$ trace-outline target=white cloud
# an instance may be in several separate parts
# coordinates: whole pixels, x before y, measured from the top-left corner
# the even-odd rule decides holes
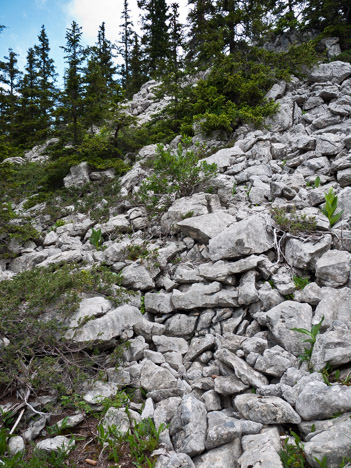
[[[99,25],[105,21],[106,35],[111,41],[116,41],[119,34],[119,26],[122,22],[121,15],[123,8],[123,0],[70,0],[65,7],[68,25],[74,20],[82,27],[84,40],[90,44],[96,42]],[[133,12],[135,26],[137,26],[137,13],[136,0],[130,1],[130,8]]]
[[[37,8],[42,8],[46,5],[47,1],[48,0],[35,0],[35,4]]]
[[[106,33],[107,38],[113,42],[118,39],[120,29],[119,25],[122,23],[121,16],[124,4],[123,0],[69,0],[64,7],[67,19],[67,27],[74,20],[82,27],[83,37],[86,43],[91,44],[96,42],[99,25],[105,21]],[[129,6],[134,24],[134,28],[138,33],[140,29],[139,20],[139,10],[137,6],[137,0],[129,0]],[[187,11],[187,0],[178,0],[180,7],[181,22],[185,22]],[[169,5],[175,0],[166,0]]]

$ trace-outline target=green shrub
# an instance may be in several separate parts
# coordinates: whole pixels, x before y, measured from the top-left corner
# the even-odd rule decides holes
[[[72,358],[75,346],[62,338],[66,330],[67,321],[78,306],[81,293],[104,294],[117,304],[127,300],[128,296],[127,292],[121,288],[119,294],[115,295],[113,286],[120,283],[120,277],[105,267],[94,267],[90,269],[79,269],[77,265],[52,266],[48,268],[39,268],[16,275],[13,279],[0,282],[0,336],[8,338],[11,343],[0,351],[0,394],[24,387],[46,391],[55,389],[63,394],[87,376],[96,363],[87,354],[78,361]],[[89,346],[88,342],[81,350]]]
[[[163,145],[158,145],[157,150],[153,164],[153,173],[141,185],[138,195],[141,202],[152,215],[161,213],[176,199],[185,196],[191,195],[199,185],[209,180],[217,174],[217,165],[199,161],[200,154],[193,151],[186,151],[180,142],[176,151],[166,150]]]
[[[314,231],[316,228],[316,221],[315,217],[304,214],[298,214],[295,209],[288,213],[285,208],[276,207],[271,209],[272,216],[274,220],[279,227],[282,231],[294,233],[301,232],[305,232]]]

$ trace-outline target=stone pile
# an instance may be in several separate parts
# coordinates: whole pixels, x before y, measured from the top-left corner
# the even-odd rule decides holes
[[[276,84],[267,95],[280,104],[278,114],[267,122],[269,129],[254,131],[245,126],[236,131],[234,147],[219,150],[207,159],[208,163],[216,162],[220,173],[210,182],[211,194],[205,190],[175,201],[157,226],[150,226],[145,211],[139,207],[126,207],[125,212],[112,216],[105,224],[97,224],[86,215],[72,213],[63,218],[65,224],[52,231],[43,230],[43,246],[31,242],[23,246],[13,242],[9,247],[19,255],[13,260],[1,260],[1,277],[5,279],[25,270],[58,262],[85,261],[89,264],[104,263],[123,276],[123,286],[136,292],[130,302],[116,308],[104,297],[85,298],[71,321],[66,337],[77,342],[99,339],[107,344],[116,339],[128,340],[130,345],[124,354],[124,364],[119,370],[109,369],[106,382],[96,382],[84,397],[89,402],[95,402],[99,395],[112,395],[123,386],[146,390],[146,400],[141,415],[136,413],[135,418],[152,418],[157,426],[163,423],[168,427],[162,434],[157,468],[186,468],[283,467],[279,454],[290,428],[301,434],[308,463],[315,468],[325,455],[328,468],[338,468],[343,457],[351,457],[351,388],[347,384],[351,366],[351,65],[338,61],[314,67],[306,81],[293,80]],[[278,208],[289,214],[296,208],[295,216],[315,217],[317,231],[282,234],[284,228],[273,221],[271,208]],[[141,162],[154,153],[155,147],[146,147],[139,154],[140,161],[121,179],[122,193],[127,197],[135,191],[149,172]],[[330,187],[337,193],[342,217],[332,228],[320,209]],[[323,321],[312,352],[310,366],[299,358],[305,347],[304,336],[292,328],[310,328]],[[95,180],[84,162],[65,179],[66,186]],[[148,259],[128,260],[128,246],[144,245],[147,231]],[[104,423],[130,427],[124,410],[112,410]],[[101,228],[104,238],[104,250],[96,251],[89,242],[92,227]],[[329,386],[320,372],[329,365],[340,370],[339,380]],[[300,291],[293,281],[293,275],[310,277],[310,283]],[[147,101],[135,113],[150,107]],[[78,326],[79,321],[88,317],[83,326]],[[320,187],[313,186],[318,175]]]

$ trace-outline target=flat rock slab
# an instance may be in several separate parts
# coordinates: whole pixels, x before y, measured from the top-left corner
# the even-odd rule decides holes
[[[84,342],[98,340],[109,341],[113,338],[120,337],[125,330],[130,330],[134,325],[143,320],[143,317],[140,311],[135,306],[124,305],[108,312],[103,316],[97,319],[88,322],[80,328],[75,330],[68,330],[65,336],[66,338],[71,339],[76,342]]]
[[[205,453],[194,458],[193,460],[196,468],[239,468],[238,459],[242,453],[241,448],[240,439],[235,439],[234,441],[211,450]]]
[[[244,451],[243,455],[239,459],[238,461],[240,468],[250,468],[254,467],[267,468],[284,468],[280,458],[279,453],[282,447],[280,441],[279,433],[277,428],[271,428],[269,429],[264,429],[260,434],[254,435],[247,435],[242,438],[242,447]]]
[[[42,450],[48,452],[56,452],[60,450],[65,450],[63,451],[67,452],[71,451],[74,447],[75,443],[74,439],[70,439],[64,436],[58,436],[49,439],[45,439],[37,443],[36,447],[38,450]]]
[[[301,418],[287,402],[278,397],[264,397],[253,394],[243,394],[236,397],[234,401],[236,406],[245,419],[247,419],[264,424],[282,424],[289,423],[298,424],[301,422]]]
[[[192,457],[201,453],[205,450],[205,444],[207,429],[207,413],[205,405],[192,394],[184,396],[171,423],[170,430],[174,446],[177,452],[185,453]]]
[[[351,75],[351,64],[339,61],[334,61],[334,62],[322,64],[313,68],[309,77],[309,81],[314,82],[325,82],[340,83]]]
[[[228,367],[232,369],[236,376],[240,381],[246,385],[251,386],[258,388],[268,384],[268,379],[259,372],[253,369],[247,362],[225,348],[221,348],[215,353],[215,357],[225,364]]]
[[[221,233],[209,241],[209,252],[211,260],[215,261],[223,259],[232,259],[253,254],[259,254],[265,252],[273,247],[273,237],[269,229],[269,225],[267,219],[258,215],[254,215],[242,221],[235,223],[226,229]]]
[[[317,463],[316,458],[321,460],[326,456],[328,468],[339,468],[342,464],[343,458],[351,458],[351,446],[350,442],[351,438],[351,422],[349,418],[348,421],[342,422],[330,428],[329,430],[321,432],[317,434],[304,444],[304,449],[307,460],[311,467],[316,468],[320,467],[319,463]]]
[[[155,364],[152,361],[146,360],[142,368],[141,373],[141,385],[145,390],[149,392],[157,390],[167,389],[172,388],[176,388],[177,382],[176,378],[172,375],[170,371]]]
[[[317,382],[308,383],[297,398],[295,407],[298,414],[305,420],[309,421],[315,419],[327,419],[340,412],[343,413],[351,410],[351,386],[336,385],[328,386],[322,382]]]
[[[329,287],[327,288],[322,288],[321,293],[322,298],[317,307],[311,324],[318,324],[324,316],[324,320],[321,327],[321,331],[324,331],[331,326],[332,322],[336,320],[346,323],[350,323],[351,317],[351,289],[346,287],[338,289],[334,289]]]
[[[291,301],[284,301],[271,309],[265,313],[260,313],[256,314],[256,318],[260,324],[266,325],[283,348],[296,356],[300,355],[304,350],[305,345],[302,341],[301,337],[301,333],[292,330],[292,328],[304,328],[308,330],[311,330],[312,312],[312,307],[308,304]]]
[[[351,265],[351,255],[349,252],[336,250],[329,250],[319,258],[316,264],[316,277],[322,285],[336,288],[345,285],[348,281],[350,277]]]
[[[185,293],[175,289],[172,294],[171,303],[175,311],[176,309],[183,310],[190,310],[200,308],[225,307],[237,307],[238,305],[237,299],[238,295],[238,291],[234,289],[224,290],[219,282],[214,282],[208,285],[200,283],[193,284]]]
[[[324,236],[318,241],[305,241],[294,238],[290,238],[286,241],[285,252],[285,256],[288,263],[294,267],[305,270],[309,270],[314,272],[316,264],[319,259],[325,252],[329,250],[332,244],[332,238],[329,234]]]
[[[313,348],[311,359],[311,363],[315,371],[321,371],[328,363],[336,368],[343,364],[351,363],[351,331],[346,323],[334,321],[329,329],[322,334],[317,335],[316,343]]]
[[[231,224],[235,223],[237,219],[223,211],[221,212],[216,212],[201,216],[193,217],[186,219],[177,223],[177,225],[184,234],[201,243],[207,244],[209,240],[218,235]]]

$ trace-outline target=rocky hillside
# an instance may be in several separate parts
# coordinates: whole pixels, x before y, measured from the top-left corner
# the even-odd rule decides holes
[[[278,82],[267,95],[279,104],[279,111],[263,131],[241,127],[224,149],[219,141],[207,142],[213,154],[201,162],[216,163],[218,173],[189,189],[190,195],[175,199],[165,213],[150,213],[142,203],[135,203],[139,189],[152,174],[152,162],[157,152],[155,145],[142,148],[132,169],[120,181],[121,189],[115,203],[109,205],[109,219],[102,223],[81,211],[78,204],[65,207],[65,216],[49,227],[44,205],[36,205],[28,212],[41,239],[21,244],[13,239],[7,248],[14,254],[0,260],[0,278],[8,283],[34,268],[71,263],[79,272],[102,266],[119,275],[113,292],[125,291],[117,306],[105,293],[79,292],[80,301],[69,316],[62,341],[77,350],[93,348],[104,355],[103,372],[85,383],[82,397],[86,404],[98,405],[102,397],[112,398],[120,389],[134,389],[140,400],[126,413],[125,406],[109,408],[103,420],[105,429],[114,424],[125,434],[132,421],[151,418],[156,427],[167,426],[160,436],[156,468],[211,468],[304,466],[338,468],[351,461],[351,170],[351,64],[335,61],[314,68],[305,81]],[[53,450],[55,441],[73,448],[69,437],[51,438],[45,428],[50,422],[50,412],[37,391],[21,404],[26,414],[14,432],[18,435],[9,440],[11,453],[28,449],[30,441],[40,436],[39,447]],[[104,176],[107,184],[114,181],[113,171],[92,172],[86,162],[72,168],[64,183],[67,188],[98,184]],[[133,113],[146,121],[148,108],[162,108],[151,101],[152,85],[146,84],[132,104]],[[118,343],[128,342],[119,368],[112,367],[109,355]],[[0,341],[3,351],[14,343],[5,332]],[[13,410],[14,400],[2,401],[3,411]],[[94,207],[103,208],[108,201],[96,198]],[[46,392],[47,401],[54,402],[58,393]],[[179,137],[169,147],[170,153],[176,151]],[[206,141],[200,134],[191,142]],[[42,316],[55,314],[54,306]],[[293,465],[290,457],[305,464]],[[15,208],[23,214],[23,204]]]

